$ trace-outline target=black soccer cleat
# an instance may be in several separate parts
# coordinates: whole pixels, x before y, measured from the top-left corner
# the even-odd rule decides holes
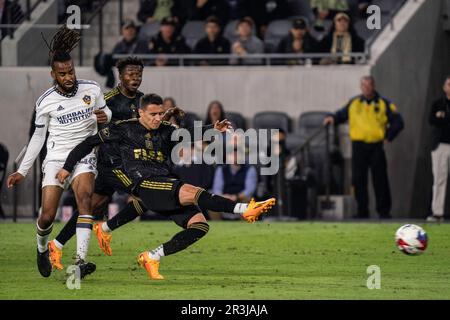
[[[80,278],[82,279],[88,275],[92,274],[96,270],[96,266],[94,263],[90,262],[86,262],[83,260],[78,260],[75,265],[76,265],[79,267],[80,271]]]
[[[52,267],[49,257],[49,250],[47,250],[43,253],[40,253],[38,249],[37,252],[37,263],[38,269],[40,273],[43,277],[48,277],[51,275]]]

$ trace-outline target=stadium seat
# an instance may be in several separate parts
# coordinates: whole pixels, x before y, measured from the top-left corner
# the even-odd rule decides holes
[[[184,26],[181,33],[182,35],[186,40],[187,45],[193,50],[195,46],[198,41],[199,40],[205,36],[205,23],[202,21],[188,21]]]
[[[256,113],[253,120],[253,127],[256,129],[282,129],[287,133],[291,131],[291,121],[289,117],[286,113],[282,112],[277,112],[264,112]]]
[[[0,143],[0,194],[1,196],[2,185],[3,187],[5,177],[6,177],[7,166],[9,157],[9,153],[7,149],[4,145]],[[0,217],[5,218],[5,215],[2,207],[1,206],[1,200],[0,203]]]
[[[270,23],[267,28],[264,41],[267,52],[275,52],[277,47],[279,43],[282,38],[289,34],[289,30],[290,30],[292,26],[292,22],[289,20],[275,20]]]
[[[246,122],[244,117],[240,113],[236,112],[226,112],[225,114],[225,118],[229,120],[232,124],[235,130],[236,129],[241,129],[246,130]]]
[[[150,41],[150,39],[158,33],[160,28],[160,23],[158,22],[150,22],[152,23],[147,23],[143,24],[140,28],[139,35],[138,34],[139,39],[146,41]]]
[[[313,111],[311,112],[306,112],[300,115],[298,122],[298,135],[305,140],[313,134],[319,130],[319,128],[323,126],[323,122],[325,117],[330,114],[329,112],[321,111]],[[312,146],[316,146],[321,145],[322,147],[325,143],[325,131],[321,134],[315,139],[311,143]]]
[[[195,127],[194,126],[194,121],[201,121],[201,119],[196,113],[190,112],[186,112],[184,117],[181,120],[180,127],[187,128]]]
[[[294,16],[301,16],[305,18],[309,21],[314,21],[314,14],[310,6],[310,1],[298,0],[287,0],[288,4],[290,8],[290,13]],[[292,20],[293,16],[288,19]]]
[[[372,3],[372,5],[376,5],[380,7],[382,13],[392,13],[394,9],[398,8],[404,1],[400,1],[384,0],[374,0]]]

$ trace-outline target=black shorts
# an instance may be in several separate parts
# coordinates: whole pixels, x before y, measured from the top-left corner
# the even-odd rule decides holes
[[[178,225],[184,228],[187,228],[187,223],[195,214],[203,212],[196,205],[186,206],[180,206],[178,195],[180,189],[184,183],[178,179],[166,177],[152,177],[154,178],[144,180],[139,184],[135,191],[136,194],[148,209],[163,215],[168,216]]]
[[[115,191],[131,194],[132,181],[122,170],[99,166],[98,169],[98,173],[97,177],[95,181],[95,193],[102,195],[107,196],[111,198]]]

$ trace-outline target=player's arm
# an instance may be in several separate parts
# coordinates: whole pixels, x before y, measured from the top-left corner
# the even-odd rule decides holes
[[[56,178],[62,183],[64,182],[73,170],[76,164],[83,158],[91,152],[93,148],[101,144],[115,141],[119,140],[116,134],[111,134],[112,128],[107,127],[101,130],[95,135],[89,137],[75,147],[69,154],[66,160],[62,169],[57,173]]]
[[[30,140],[24,157],[18,170],[10,175],[7,180],[7,187],[10,188],[15,185],[21,183],[26,176],[30,168],[32,167],[35,160],[41,151],[42,147],[45,142],[49,119],[47,113],[45,113],[41,110],[36,110],[35,130]]]
[[[110,109],[108,107],[104,99],[104,95],[100,91],[96,101],[96,109],[95,107],[94,114],[96,115],[98,124],[103,124],[108,123],[110,122],[112,117],[112,113]]]

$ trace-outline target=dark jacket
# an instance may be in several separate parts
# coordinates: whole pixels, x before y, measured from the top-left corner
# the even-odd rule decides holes
[[[434,150],[438,147],[439,143],[443,143],[450,144],[450,100],[445,97],[435,101],[432,105],[431,110],[429,116],[429,122],[433,129],[432,136],[432,150]],[[445,112],[445,118],[437,118],[435,114],[439,111]]]
[[[294,40],[292,33],[289,33],[288,35],[281,40],[278,46],[277,51],[279,53],[295,53],[293,49],[292,44]],[[308,32],[304,37],[303,42],[303,51],[304,53],[308,53],[317,52],[319,48],[318,47],[318,43],[313,37],[312,38]]]
[[[135,38],[132,42],[128,42],[122,39],[121,41],[116,44],[113,50],[112,54],[146,54],[150,53],[150,50],[147,42]]]
[[[150,40],[151,46],[151,50],[150,48],[151,53],[179,54],[183,54],[190,53],[190,49],[186,43],[184,37],[178,34],[174,34],[171,42],[167,43],[163,40],[160,32]]]
[[[351,35],[352,45],[352,53],[357,53],[366,51],[365,50],[365,41],[357,35],[355,30],[351,29],[349,31]],[[332,48],[333,43],[334,27],[332,29],[325,38],[321,41],[320,46],[320,52],[326,53],[330,53]],[[354,63],[354,59],[352,59],[352,63]]]

